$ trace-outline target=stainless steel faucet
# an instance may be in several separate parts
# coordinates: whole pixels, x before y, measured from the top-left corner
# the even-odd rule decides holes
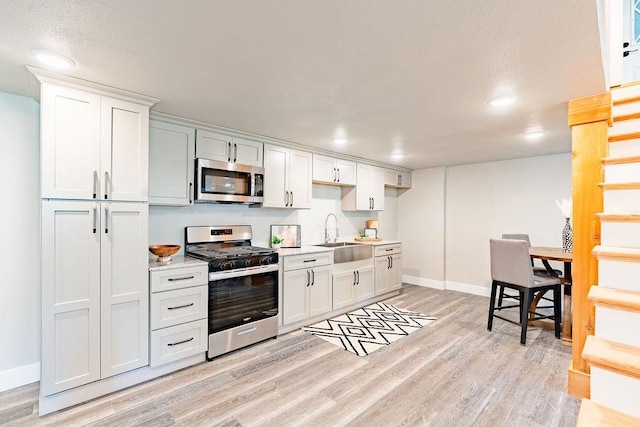
[[[336,242],[339,235],[338,223],[336,215],[333,213],[329,213],[326,218],[324,227],[325,229],[325,243],[329,243],[330,240],[327,225],[330,216],[333,216],[335,220],[335,233],[334,242]]]

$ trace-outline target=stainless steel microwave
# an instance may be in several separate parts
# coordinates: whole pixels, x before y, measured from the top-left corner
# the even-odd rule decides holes
[[[265,200],[263,196],[264,168],[234,163],[229,163],[204,159],[196,159],[196,201],[201,202],[234,203],[243,203],[252,204],[261,203]]]

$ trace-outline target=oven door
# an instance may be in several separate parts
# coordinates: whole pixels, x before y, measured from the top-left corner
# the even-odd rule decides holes
[[[197,183],[196,200],[206,202],[249,203],[263,203],[263,183],[264,169],[259,167],[201,159],[196,159],[196,177]]]
[[[273,264],[266,266],[256,267],[235,271],[216,272],[209,275],[209,335],[226,329],[278,315],[278,264]]]

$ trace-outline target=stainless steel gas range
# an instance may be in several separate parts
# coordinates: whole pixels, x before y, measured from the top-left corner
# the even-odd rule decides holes
[[[235,225],[233,226],[197,226],[185,228],[185,243],[186,255],[208,261],[209,265],[209,306],[208,310],[209,336],[207,358],[209,359],[266,339],[276,337],[278,328],[278,253],[274,249],[251,246],[252,232],[250,225]]]

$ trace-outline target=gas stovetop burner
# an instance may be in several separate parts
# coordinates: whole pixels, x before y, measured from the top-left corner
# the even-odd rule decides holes
[[[185,232],[186,237],[185,241],[186,255],[201,259],[209,262],[209,271],[214,272],[268,265],[278,263],[278,253],[274,249],[251,246],[251,226],[223,226],[221,227],[186,227]]]

